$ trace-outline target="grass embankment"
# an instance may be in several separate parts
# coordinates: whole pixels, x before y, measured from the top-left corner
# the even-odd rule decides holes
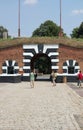
[[[0,40],[0,49],[10,47],[17,46],[25,44],[31,44],[29,43],[36,44],[42,44],[40,43],[45,44],[61,44],[73,47],[79,48],[83,48],[83,39],[76,39],[66,38],[60,37],[62,38],[50,37],[34,37],[30,38],[18,38],[8,39]]]

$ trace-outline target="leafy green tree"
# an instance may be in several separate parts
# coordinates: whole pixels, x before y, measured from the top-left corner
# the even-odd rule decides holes
[[[83,38],[83,21],[79,27],[79,38]]]
[[[0,26],[0,38],[3,38],[3,33],[6,32],[8,33],[8,30],[2,26]]]
[[[72,34],[70,34],[72,38],[78,38],[79,37],[78,32],[79,32],[79,28],[77,27],[78,28],[74,28],[72,32]]]
[[[47,74],[49,74],[51,70],[50,65],[51,67],[51,63],[47,57],[43,56],[41,57],[39,57],[39,58],[35,60],[35,68],[39,70],[39,72],[43,72],[45,74],[49,73]]]
[[[33,31],[32,36],[41,36],[39,37],[44,36],[59,36],[60,28],[60,26],[59,26],[55,23],[52,21],[49,20],[45,21],[42,25],[41,23],[40,27]],[[63,28],[62,31],[63,33]]]
[[[73,38],[83,38],[83,22],[82,22],[79,27],[73,29],[71,36]]]

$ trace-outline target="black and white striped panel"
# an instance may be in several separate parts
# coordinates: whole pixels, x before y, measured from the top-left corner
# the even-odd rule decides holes
[[[17,74],[19,70],[19,68],[18,63],[14,60],[6,60],[2,65],[2,73],[7,74],[9,73],[9,70],[11,74],[11,71],[8,69],[12,69],[13,73],[12,71],[13,74]]]
[[[39,53],[48,55],[49,58],[50,56],[51,62],[52,66],[51,64],[51,69],[56,70],[58,70],[59,67],[57,66],[57,62],[59,62],[59,59],[57,58],[59,54],[57,51],[59,47],[59,45],[49,44],[30,44],[28,45],[23,45],[23,51],[24,49],[23,55],[24,57],[23,62],[24,64],[23,69],[24,73],[23,76],[29,76],[30,70],[31,69],[30,65],[32,57],[36,54],[40,54]]]
[[[75,60],[69,59],[71,60],[65,60],[67,61],[63,63],[63,71],[64,73],[68,73],[68,71],[69,67],[73,67],[74,69],[74,73],[77,73],[80,68],[80,67],[77,61]]]
[[[45,53],[49,56],[47,57],[50,57],[51,61],[51,69],[54,70],[58,70],[59,68],[59,66],[57,66],[58,61],[59,63],[58,55],[59,57],[59,52],[58,51],[59,45],[57,44],[58,45],[50,44],[46,44],[48,45],[44,45],[44,49],[43,53]]]
[[[31,68],[30,65],[32,57],[37,53],[38,53],[38,49],[37,45],[32,44],[30,45],[23,45],[23,51],[24,49],[23,55],[24,59],[23,60],[24,65],[23,68],[23,72],[24,70],[23,76],[29,76]]]

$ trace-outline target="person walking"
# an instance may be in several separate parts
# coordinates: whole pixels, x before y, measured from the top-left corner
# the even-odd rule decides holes
[[[78,85],[80,87],[81,87],[81,83],[82,83],[83,76],[81,71],[80,70],[77,76],[78,80],[77,86]]]
[[[34,88],[34,84],[35,76],[34,71],[31,71],[30,76],[30,84],[31,88]]]
[[[51,74],[53,86],[56,86],[56,79],[57,75],[54,71],[54,69]]]

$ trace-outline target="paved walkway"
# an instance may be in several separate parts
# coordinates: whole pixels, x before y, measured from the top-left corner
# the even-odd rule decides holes
[[[67,83],[70,88],[71,88],[78,94],[82,97],[83,97],[83,84],[82,82],[82,87],[79,88],[79,86],[77,86],[77,83]]]
[[[0,83],[0,130],[83,130],[83,97],[79,96],[73,89],[69,87],[69,85],[62,83],[64,84],[57,83],[57,86],[53,87],[52,88],[52,84],[49,82],[35,82],[35,88],[30,88],[30,86],[29,82],[24,82],[20,83]]]

